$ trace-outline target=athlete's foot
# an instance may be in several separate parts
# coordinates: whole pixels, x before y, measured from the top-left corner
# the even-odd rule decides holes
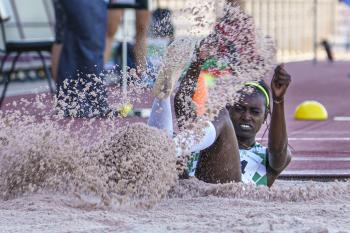
[[[193,53],[197,40],[193,39],[177,39],[172,42],[168,47],[165,55],[153,89],[153,95],[159,98],[163,99],[171,95],[175,85],[180,77],[183,71],[185,66],[190,59]]]

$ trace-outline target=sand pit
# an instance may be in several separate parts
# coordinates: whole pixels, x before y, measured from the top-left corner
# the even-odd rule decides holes
[[[241,188],[237,195],[237,185],[229,185],[223,186],[219,185],[206,185],[197,181],[183,181],[172,192],[172,197],[164,200],[151,209],[127,208],[98,208],[90,206],[73,207],[68,197],[54,194],[47,195],[41,194],[34,194],[6,201],[0,201],[0,226],[1,232],[318,232],[349,232],[350,200],[349,192],[350,188],[349,183],[343,182],[315,183],[317,182],[278,181],[272,191],[264,190],[260,196],[258,191],[253,191],[251,187]],[[192,192],[181,193],[181,191],[191,188]],[[299,198],[292,198],[299,193]],[[293,195],[288,199],[288,193]],[[272,200],[265,200],[269,196]]]
[[[164,132],[150,128],[143,124],[133,124],[104,132],[103,140],[88,146],[78,146],[92,136],[82,134],[77,138],[50,122],[23,124],[12,124],[0,121],[7,124],[1,131],[0,165],[1,179],[0,188],[1,192],[0,207],[0,232],[167,232],[343,232],[349,232],[350,200],[350,182],[277,181],[272,189],[240,184],[207,184],[194,179],[176,181],[175,151],[171,141]]]

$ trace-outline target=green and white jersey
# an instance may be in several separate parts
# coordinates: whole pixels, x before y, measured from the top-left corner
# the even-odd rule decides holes
[[[253,183],[257,185],[262,185],[267,186],[267,149],[257,142],[253,147],[248,150],[241,149],[239,150],[240,154],[241,167],[242,175],[242,183]],[[188,175],[191,177],[195,176],[195,172],[199,158],[200,154],[199,152],[192,153],[191,158],[188,163]]]
[[[195,175],[195,173],[197,166],[200,154],[199,150],[198,152],[193,152],[191,153],[191,157],[187,164],[188,170],[188,174],[190,177],[194,177]]]
[[[240,154],[241,167],[242,175],[242,182],[245,183],[254,183],[257,185],[263,185],[267,186],[267,149],[257,142],[253,147],[248,150],[242,149],[239,150]]]

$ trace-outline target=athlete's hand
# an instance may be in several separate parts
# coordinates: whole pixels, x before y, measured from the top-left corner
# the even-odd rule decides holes
[[[284,97],[285,94],[291,81],[291,77],[289,73],[284,69],[284,64],[280,64],[282,65],[277,66],[275,70],[273,78],[271,82],[271,88],[272,92],[273,100],[278,101],[283,101]]]

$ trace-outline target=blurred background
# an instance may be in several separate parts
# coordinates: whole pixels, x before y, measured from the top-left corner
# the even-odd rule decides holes
[[[321,42],[326,39],[332,47],[334,53],[335,59],[350,59],[350,41],[350,6],[343,1],[333,0],[246,0],[245,7],[246,11],[253,16],[257,26],[261,28],[264,33],[269,35],[276,40],[278,47],[277,55],[278,61],[286,62],[313,59],[321,60],[327,58]],[[50,38],[54,38],[54,12],[51,0],[1,0],[7,11],[10,16],[10,20],[6,22],[5,27],[7,39],[19,39]],[[164,8],[168,9],[174,13],[185,7],[186,0],[160,0],[152,2],[152,10],[159,8]],[[127,41],[132,41],[135,34],[135,29],[134,25],[135,17],[133,10],[127,10],[126,14],[127,36]],[[16,69],[29,69],[40,65],[35,56],[29,55],[21,57]],[[175,35],[180,36],[186,36],[186,20],[177,19],[173,22],[175,29]],[[123,38],[122,30],[118,30],[115,39],[115,47]],[[25,74],[19,74],[18,79],[24,78]],[[5,64],[5,70],[8,69],[8,64]],[[40,71],[35,74],[42,76]],[[1,45],[3,44],[2,37],[0,39]]]

